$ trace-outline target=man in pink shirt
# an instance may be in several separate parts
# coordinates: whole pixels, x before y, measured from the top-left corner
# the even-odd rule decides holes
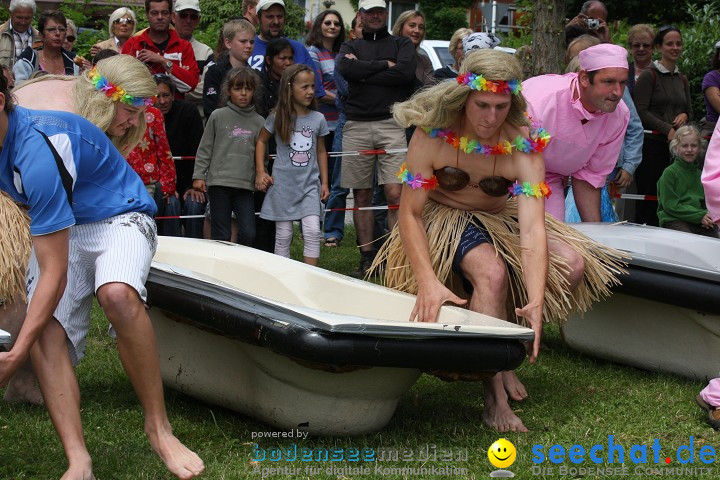
[[[720,226],[720,121],[716,126],[708,147],[705,159],[703,171],[701,178],[704,190],[707,209],[712,221]]]
[[[552,188],[553,194],[545,201],[545,211],[564,221],[565,209],[563,190],[571,176],[575,199],[581,219],[586,222],[601,222],[600,204],[601,190],[616,164],[629,120],[629,110],[621,100],[628,74],[627,51],[622,47],[610,44],[600,44],[581,51],[579,55],[581,72],[562,75],[543,75],[523,81],[523,93],[528,103],[528,111],[533,120],[538,121],[553,137],[544,153],[546,172],[546,183]]]

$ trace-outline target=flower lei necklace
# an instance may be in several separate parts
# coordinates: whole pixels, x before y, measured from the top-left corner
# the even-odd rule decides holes
[[[121,87],[111,83],[103,76],[98,72],[96,67],[93,68],[88,75],[95,89],[102,92],[113,101],[119,101],[128,105],[135,107],[150,106],[154,103],[156,96],[148,97],[136,97],[129,94]]]
[[[540,153],[545,149],[551,138],[550,134],[536,122],[531,120],[532,124],[529,137],[525,138],[519,135],[511,142],[507,140],[500,142],[496,145],[479,144],[476,140],[469,140],[468,137],[458,137],[458,134],[449,129],[437,129],[424,128],[425,132],[432,138],[438,137],[445,139],[445,142],[456,148],[468,154],[476,153],[486,155],[507,155],[512,153],[513,149],[526,153]]]

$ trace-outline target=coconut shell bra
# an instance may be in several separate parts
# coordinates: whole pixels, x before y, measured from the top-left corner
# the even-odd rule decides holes
[[[534,126],[528,138],[518,136],[513,143],[507,141],[501,142],[494,146],[480,144],[474,140],[469,140],[465,137],[458,137],[456,133],[448,129],[424,129],[431,138],[440,137],[457,150],[456,161],[456,167],[449,166],[435,170],[431,178],[425,179],[419,174],[413,176],[403,164],[397,175],[400,180],[414,189],[421,188],[428,190],[435,189],[438,185],[442,188],[449,191],[458,191],[468,186],[482,190],[486,194],[493,197],[512,196],[523,195],[537,197],[547,197],[552,193],[550,188],[544,181],[532,186],[528,181],[521,184],[494,174],[497,161],[497,155],[504,155],[511,154],[513,150],[518,150],[528,153],[537,153],[542,152],[550,139],[550,135],[543,128]],[[479,180],[477,183],[472,183],[467,172],[457,167],[459,163],[459,153],[461,149],[467,153],[478,153],[488,155],[494,155],[493,175]]]

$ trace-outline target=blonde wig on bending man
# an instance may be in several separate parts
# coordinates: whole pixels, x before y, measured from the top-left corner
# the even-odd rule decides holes
[[[469,95],[472,90],[466,85],[459,84],[456,79],[449,79],[431,87],[419,91],[408,100],[394,105],[392,111],[395,120],[401,125],[405,127],[413,125],[421,128],[448,128],[462,115]],[[460,75],[467,72],[481,75],[488,80],[499,81],[522,80],[522,70],[518,61],[511,55],[505,52],[487,49],[471,51],[465,57],[460,69]],[[516,127],[529,126],[529,122],[525,114],[527,106],[524,97],[520,95],[511,95],[511,106],[506,122]]]

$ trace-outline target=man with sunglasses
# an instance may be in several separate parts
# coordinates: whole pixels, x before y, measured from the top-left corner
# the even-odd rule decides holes
[[[174,10],[172,14],[172,22],[179,36],[191,44],[200,73],[199,81],[197,87],[186,95],[185,99],[193,103],[202,113],[202,107],[201,109],[204,80],[205,67],[212,63],[214,55],[212,48],[196,39],[193,34],[199,23],[200,17],[200,7],[199,0],[176,0]]]
[[[147,65],[152,74],[166,73],[171,77],[177,88],[177,98],[184,98],[185,94],[196,88],[199,80],[200,71],[198,67],[192,45],[186,40],[182,39],[176,31],[170,28],[171,12],[172,5],[171,0],[145,0],[145,6],[149,27],[141,33],[128,39],[122,49],[122,54],[132,55]]]

